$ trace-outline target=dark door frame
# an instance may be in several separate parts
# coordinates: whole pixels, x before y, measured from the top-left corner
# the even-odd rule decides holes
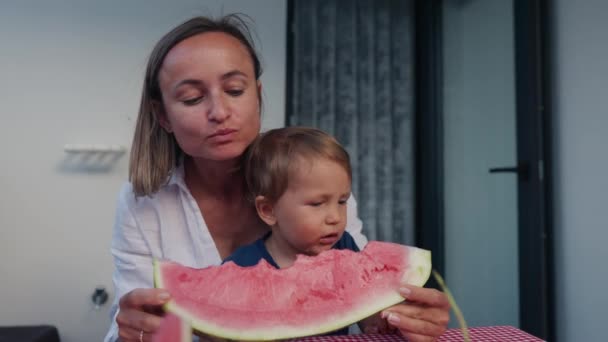
[[[517,164],[510,170],[518,173],[518,200],[520,292],[520,319],[521,329],[546,340],[555,341],[553,269],[552,188],[550,81],[550,0],[514,0],[517,146]],[[442,100],[442,54],[441,27],[442,0],[437,0],[415,1],[417,74],[416,136],[416,232],[418,246],[432,250],[434,268],[445,274],[445,244],[443,214],[443,139]]]

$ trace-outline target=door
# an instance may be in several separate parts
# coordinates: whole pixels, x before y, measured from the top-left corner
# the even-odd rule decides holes
[[[502,0],[474,0],[470,1],[444,1],[442,10],[443,38],[443,110],[444,172],[445,276],[464,312],[468,323],[473,326],[502,325],[520,326],[519,307],[517,173],[489,173],[498,166],[512,166],[517,165],[515,73],[513,2]]]
[[[421,112],[429,115],[420,120],[419,156],[421,181],[421,199],[419,242],[433,250],[435,267],[441,269],[470,326],[509,325],[518,327],[540,337],[548,338],[551,307],[549,229],[547,197],[548,141],[544,127],[548,124],[545,104],[544,51],[540,1],[470,0],[466,1],[444,0],[425,5],[423,13],[431,24],[419,25],[426,33],[425,39],[436,43],[423,45],[422,58],[432,77],[422,82]]]

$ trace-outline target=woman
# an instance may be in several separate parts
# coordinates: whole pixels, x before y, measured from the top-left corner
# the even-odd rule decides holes
[[[152,288],[152,257],[167,258],[192,267],[204,267],[218,264],[238,247],[253,242],[268,230],[246,198],[243,174],[239,166],[242,154],[260,131],[261,85],[259,78],[262,71],[246,25],[240,17],[232,15],[216,20],[200,17],[192,19],[178,26],[159,41],[149,58],[132,148],[129,175],[130,183],[124,186],[119,197],[112,247],[115,265],[114,280],[116,296],[112,309],[114,319],[105,341],[148,341],[160,322],[161,305],[171,298],[164,290]],[[431,341],[446,330],[449,306],[445,296],[440,291],[407,286],[402,289],[409,302],[386,310],[385,318],[412,341]],[[354,199],[348,202],[347,229],[361,248],[367,242],[361,232],[361,222],[357,217]]]

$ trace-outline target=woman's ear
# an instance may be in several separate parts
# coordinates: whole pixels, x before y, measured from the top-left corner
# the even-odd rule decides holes
[[[164,107],[160,101],[154,100],[152,102],[152,106],[153,114],[156,118],[159,123],[159,125],[169,133],[172,133],[172,130],[171,125],[167,117]]]
[[[263,196],[257,196],[255,199],[255,205],[258,215],[267,225],[272,227],[276,224],[277,220],[274,214],[274,208],[273,203]]]

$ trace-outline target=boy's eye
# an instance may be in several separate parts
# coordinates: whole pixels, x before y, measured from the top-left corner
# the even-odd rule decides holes
[[[324,203],[320,201],[313,201],[315,202],[310,202],[309,205],[315,207],[321,206]]]
[[[341,205],[345,205],[347,203],[347,199],[342,199],[337,202]]]

